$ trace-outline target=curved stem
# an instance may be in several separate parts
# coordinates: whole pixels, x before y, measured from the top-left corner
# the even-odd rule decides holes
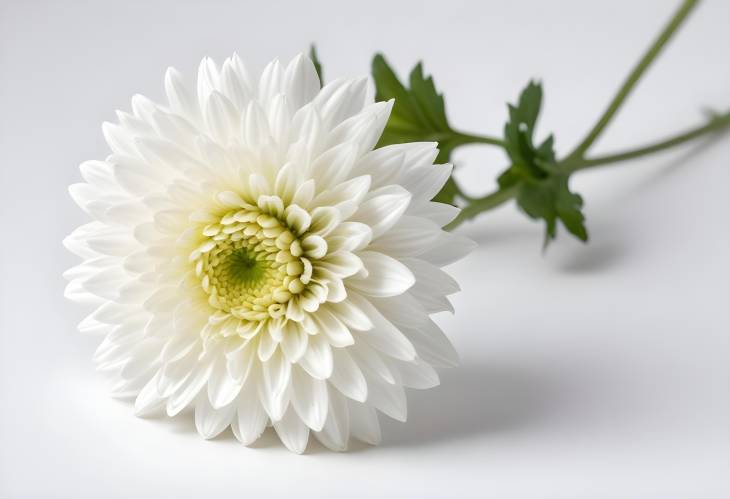
[[[611,154],[590,159],[579,160],[573,163],[565,163],[563,166],[568,173],[576,171],[622,161],[629,160],[677,146],[706,134],[726,130],[730,125],[730,112],[712,119],[709,123],[689,130],[653,144],[627,151]]]
[[[481,198],[476,199],[471,203],[463,208],[454,220],[445,227],[446,230],[452,230],[468,219],[472,218],[481,212],[489,210],[497,207],[513,198],[517,192],[517,187],[512,187],[505,189],[501,189]]]
[[[568,155],[565,161],[573,161],[581,158],[604,130],[647,69],[655,59],[692,10],[697,4],[699,0],[685,0],[670,21],[628,76],[607,108],[594,126],[573,152]]]

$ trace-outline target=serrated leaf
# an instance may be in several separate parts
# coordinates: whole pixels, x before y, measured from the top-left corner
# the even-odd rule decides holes
[[[534,81],[530,81],[527,86],[522,92],[519,98],[518,105],[516,109],[516,117],[518,122],[526,124],[531,136],[534,129],[541,107],[543,94],[541,84]]]
[[[557,221],[560,220],[569,232],[582,241],[587,241],[588,235],[584,223],[584,217],[580,209],[583,204],[581,196],[570,191],[568,185],[568,177],[564,175],[555,175],[549,178],[536,182],[525,182],[520,185],[516,200],[521,209],[531,218],[544,220],[546,224],[545,245],[556,236]]]
[[[422,64],[417,64],[411,72],[408,81],[410,89],[404,85],[381,54],[377,54],[372,61],[372,74],[376,88],[376,100],[381,101],[395,99],[394,106],[385,129],[378,143],[378,147],[408,142],[435,141],[439,143],[439,153],[436,159],[437,164],[449,162],[451,152],[456,144],[450,139],[454,132],[449,125],[446,115],[443,96],[437,92],[432,76],[424,76]],[[455,182],[450,178],[439,193],[433,200],[453,204],[458,191]]]
[[[446,117],[444,100],[442,95],[437,92],[432,76],[424,77],[422,63],[419,62],[412,71],[409,78],[411,90],[411,94],[418,105],[417,107],[422,110],[425,118],[427,120],[431,130],[442,131],[451,131]]]
[[[533,219],[542,219],[545,223],[545,245],[555,238],[558,219],[568,231],[582,241],[587,241],[588,237],[581,208],[583,204],[581,196],[570,191],[568,184],[569,177],[558,168],[554,148],[554,139],[551,134],[538,146],[534,145],[535,128],[539,114],[543,96],[541,84],[531,81],[521,93],[517,105],[508,105],[509,119],[505,126],[505,149],[512,164],[498,179],[499,187],[503,189],[517,186],[516,200],[520,208]]]

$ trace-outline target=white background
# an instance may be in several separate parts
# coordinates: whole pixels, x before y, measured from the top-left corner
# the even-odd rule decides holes
[[[85,219],[67,195],[66,186],[79,180],[78,163],[107,156],[99,125],[138,92],[160,99],[164,69],[172,64],[191,77],[202,55],[223,59],[235,50],[258,68],[276,55],[286,59],[317,41],[327,78],[365,74],[374,51],[383,50],[402,75],[422,57],[446,96],[449,117],[456,128],[499,135],[506,114],[505,105],[531,76],[543,79],[547,98],[540,133],[556,132],[559,151],[567,151],[599,114],[622,78],[674,9],[676,2],[426,2],[364,1],[360,2],[4,1],[0,4],[0,266],[0,496],[53,498],[182,497],[406,497],[725,498],[730,496],[730,250],[730,136],[698,152],[693,146],[621,166],[577,175],[572,186],[584,195],[591,242],[586,246],[564,237],[541,254],[542,228],[508,205],[459,230],[480,242],[479,250],[451,268],[464,290],[454,298],[457,314],[438,318],[462,354],[463,366],[443,373],[440,388],[410,394],[408,424],[383,419],[384,441],[380,447],[356,446],[351,453],[336,454],[312,444],[304,457],[289,453],[270,435],[254,448],[241,447],[229,432],[210,442],[199,439],[189,418],[162,420],[134,418],[130,404],[110,399],[90,360],[96,341],[74,331],[83,311],[63,299],[61,272],[75,262],[59,241]],[[604,152],[642,143],[698,122],[703,105],[726,110],[730,101],[730,3],[719,0],[702,5],[639,87],[596,149]],[[489,190],[504,161],[502,153],[476,146],[458,151],[459,176],[473,192]]]

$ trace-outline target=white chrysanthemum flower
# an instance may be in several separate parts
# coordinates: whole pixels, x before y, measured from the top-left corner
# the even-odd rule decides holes
[[[376,409],[400,421],[406,418],[404,387],[427,388],[439,383],[433,366],[450,366],[456,362],[455,350],[428,314],[452,309],[447,297],[459,287],[440,267],[467,254],[471,242],[440,230],[458,213],[456,208],[430,201],[450,176],[451,165],[434,165],[436,143],[413,143],[373,149],[388,119],[392,102],[373,103],[366,79],[335,81],[321,88],[312,61],[300,55],[285,67],[275,60],[255,79],[235,54],[219,68],[207,57],[200,65],[196,92],[189,92],[174,68],[164,78],[168,104],[159,106],[139,94],[132,99],[132,113],[118,112],[119,124],[105,123],[102,131],[113,153],[104,161],[87,161],[80,168],[85,182],[70,186],[71,197],[95,220],[74,230],[64,244],[85,261],[67,272],[67,297],[93,303],[96,308],[80,325],[81,330],[106,335],[95,356],[100,368],[117,374],[116,395],[135,397],[135,413],[142,415],[163,408],[170,417],[192,405],[199,434],[211,439],[230,425],[239,441],[250,445],[271,424],[287,447],[298,453],[305,449],[310,431],[329,449],[344,450],[351,436],[374,445],[381,439]]]

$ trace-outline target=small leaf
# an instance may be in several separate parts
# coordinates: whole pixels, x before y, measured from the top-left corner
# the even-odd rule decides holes
[[[320,60],[319,62],[315,44],[311,44],[310,49],[309,56],[314,66],[320,81],[320,85],[324,87],[323,71]]]

